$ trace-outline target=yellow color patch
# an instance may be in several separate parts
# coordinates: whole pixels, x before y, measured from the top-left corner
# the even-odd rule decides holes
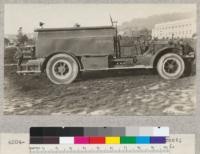
[[[107,145],[108,144],[120,144],[120,137],[106,137],[105,141]]]

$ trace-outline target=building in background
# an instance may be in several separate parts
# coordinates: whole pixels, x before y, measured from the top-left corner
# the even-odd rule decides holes
[[[156,24],[152,30],[152,38],[165,39],[169,38],[169,39],[173,37],[174,38],[192,38],[196,33],[196,22],[195,18],[189,18],[191,19],[178,20],[170,22],[160,23],[161,24]]]

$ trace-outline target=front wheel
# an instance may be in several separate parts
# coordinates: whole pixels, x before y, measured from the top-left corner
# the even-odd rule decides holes
[[[162,78],[170,80],[171,79],[176,79],[180,78],[183,74],[185,69],[185,64],[183,60],[178,54],[172,53],[168,53],[164,55],[159,59],[159,60],[157,64],[157,70],[159,74]]]
[[[78,65],[75,59],[71,56],[67,54],[57,54],[50,58],[46,66],[46,72],[47,76],[50,80],[52,82],[55,84],[68,84],[72,82],[76,79],[77,75],[78,75],[79,69]]]

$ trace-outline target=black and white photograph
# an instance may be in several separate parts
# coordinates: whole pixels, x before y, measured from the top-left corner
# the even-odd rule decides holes
[[[5,115],[92,115],[129,116],[163,116],[170,115],[174,116],[183,115],[192,115],[195,113],[196,101],[196,89],[195,85],[196,71],[196,45],[197,39],[196,4],[130,4],[69,4],[6,4],[4,8],[4,104],[3,110]]]

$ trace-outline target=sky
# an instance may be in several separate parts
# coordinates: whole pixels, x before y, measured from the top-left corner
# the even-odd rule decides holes
[[[39,22],[45,22],[44,28],[72,27],[75,23],[79,23],[82,27],[87,26],[102,26],[111,25],[110,18],[110,14],[115,22],[117,20],[119,25],[134,18],[143,18],[154,15],[170,13],[181,12],[192,12],[196,14],[196,4],[5,4],[4,21],[4,28],[5,34],[16,34],[19,27],[23,27],[23,33],[33,33],[34,29],[39,27]]]

